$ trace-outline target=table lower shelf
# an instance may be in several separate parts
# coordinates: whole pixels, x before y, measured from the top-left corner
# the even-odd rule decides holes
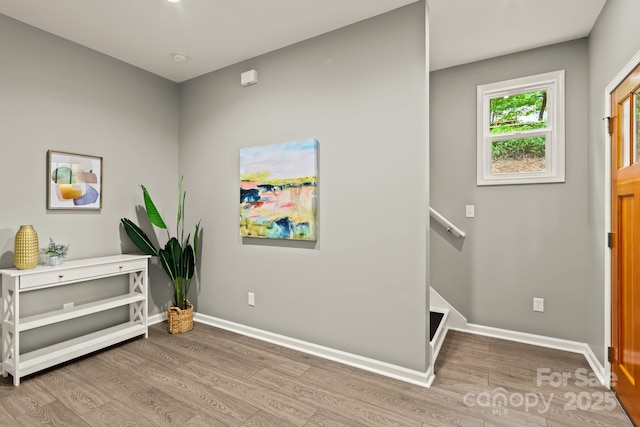
[[[19,361],[16,367],[15,358],[10,358],[3,363],[3,375],[12,374],[14,385],[18,385],[21,377],[56,365],[135,337],[148,334],[147,326],[137,322],[128,322],[105,329],[33,351],[19,355]]]

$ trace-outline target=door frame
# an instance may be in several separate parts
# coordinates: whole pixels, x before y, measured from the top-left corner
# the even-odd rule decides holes
[[[608,247],[605,251],[604,270],[605,290],[604,299],[604,310],[605,332],[604,339],[605,347],[603,356],[605,372],[605,385],[611,389],[611,364],[608,359],[608,352],[607,347],[612,347],[611,336],[611,302],[611,274],[612,270],[611,259],[611,251]],[[605,171],[604,175],[605,181],[605,209],[604,213],[605,231],[602,242],[606,247],[607,235],[611,231],[611,136],[608,132],[608,126],[602,126],[605,137],[604,140],[607,142],[605,152]],[[605,114],[604,120],[611,116],[611,94],[618,85],[623,82],[626,78],[640,63],[640,51],[638,51],[615,77],[606,87],[604,96]]]

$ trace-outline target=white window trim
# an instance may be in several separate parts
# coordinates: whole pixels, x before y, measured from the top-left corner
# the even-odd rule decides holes
[[[564,70],[552,72],[477,86],[477,186],[565,182],[565,129],[564,125],[565,107]],[[489,107],[490,99],[501,96],[521,94],[543,89],[547,91],[547,109],[548,129],[534,130],[495,135],[491,135],[489,129]],[[495,174],[491,173],[491,142],[499,140],[532,137],[545,135],[547,143],[545,151],[545,171]]]

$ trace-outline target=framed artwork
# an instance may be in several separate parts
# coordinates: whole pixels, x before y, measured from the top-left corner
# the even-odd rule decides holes
[[[317,185],[317,165],[318,141],[313,139],[248,148],[240,149],[240,236],[247,237],[317,241],[316,229],[317,221],[316,215]]]
[[[102,191],[102,157],[48,150],[47,155],[47,209],[97,210],[101,209]]]

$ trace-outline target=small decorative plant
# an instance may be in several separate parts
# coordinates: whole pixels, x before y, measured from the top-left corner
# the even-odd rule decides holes
[[[63,244],[55,243],[50,237],[48,246],[44,248],[41,248],[41,253],[42,253],[50,257],[55,257],[64,258],[68,255],[69,244]]]
[[[146,188],[142,185],[140,186],[143,192],[146,213],[149,220],[155,227],[166,230],[167,236],[167,241],[164,247],[156,248],[153,242],[137,225],[127,218],[122,218],[121,222],[128,236],[135,245],[146,254],[158,257],[162,266],[173,286],[174,296],[174,306],[182,310],[187,309],[189,305],[187,298],[198,257],[200,223],[196,224],[194,234],[187,234],[185,239],[184,230],[185,213],[184,205],[186,193],[183,189],[183,177],[179,181],[178,206],[177,210],[176,235],[172,237],[168,228],[151,198]],[[193,235],[193,243],[190,242]]]

